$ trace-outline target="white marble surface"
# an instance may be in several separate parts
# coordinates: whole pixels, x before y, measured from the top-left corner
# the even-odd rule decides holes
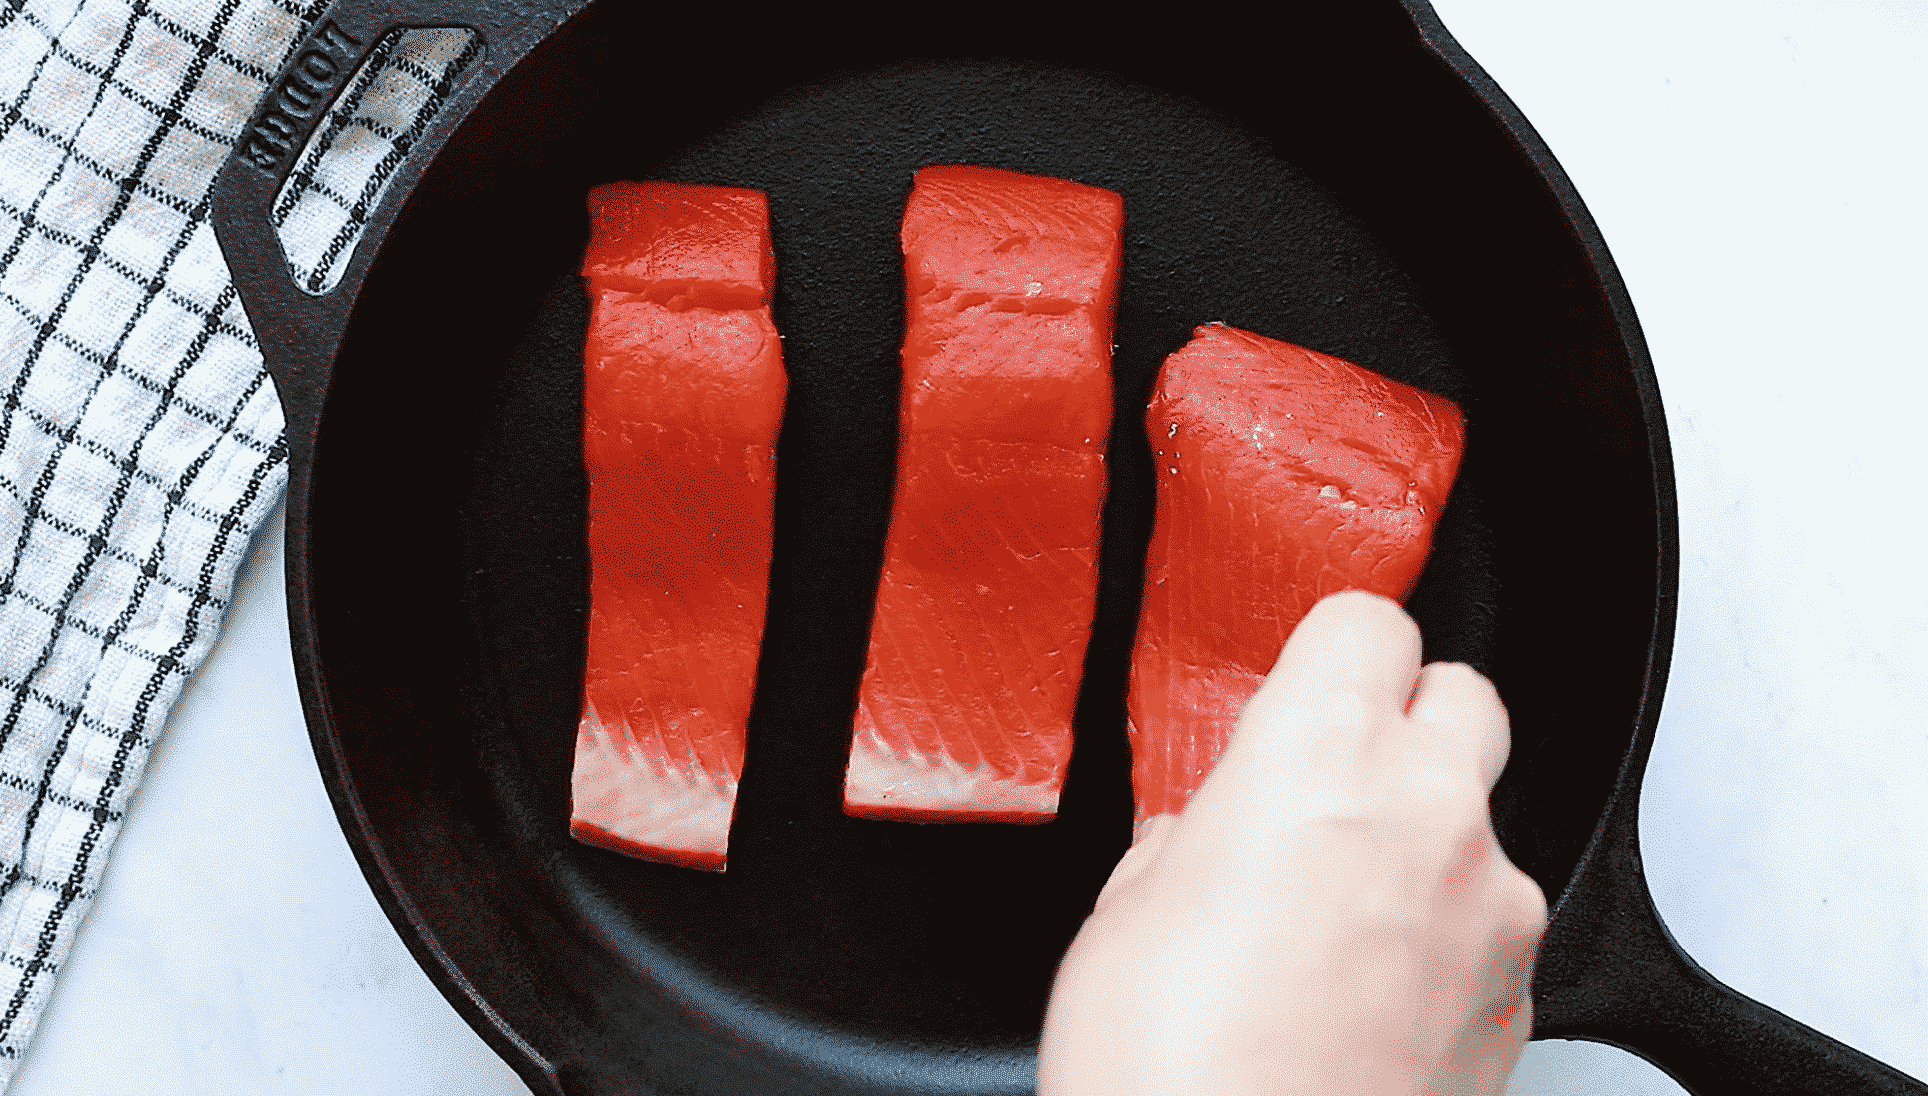
[[[1521,107],[1574,180],[1615,255],[1649,340],[1669,421],[1680,501],[1681,606],[1671,678],[1643,798],[1642,842],[1657,906],[1683,946],[1716,976],[1749,995],[1919,1077],[1928,1078],[1928,604],[1921,543],[1928,521],[1915,499],[1928,359],[1918,334],[1928,287],[1918,255],[1928,238],[1922,186],[1928,179],[1928,3],[1553,3],[1439,0],[1442,19]],[[1680,1088],[1616,1053],[1537,1047],[1514,1092],[1674,1093]],[[1604,1070],[1597,1082],[1552,1081],[1569,1067]]]
[[[1915,1075],[1928,1078],[1928,594],[1917,418],[1928,397],[1928,357],[1917,331],[1928,308],[1928,2],[1435,0],[1445,22],[1523,109],[1572,176],[1619,262],[1652,348],[1671,427],[1681,504],[1681,613],[1671,682],[1642,807],[1650,878],[1662,915],[1699,962],[1737,988]],[[382,917],[338,832],[303,731],[284,635],[279,520],[256,544],[219,646],[172,716],[114,851],[107,877],[10,1096],[511,1096],[525,1090],[436,993]],[[1638,1058],[1594,1044],[1542,1043],[1528,1048],[1511,1096],[1675,1094],[1683,1090]]]

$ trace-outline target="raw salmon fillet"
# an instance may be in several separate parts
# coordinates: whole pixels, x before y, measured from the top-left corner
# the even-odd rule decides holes
[[[646,859],[716,871],[724,868],[764,623],[771,554],[775,448],[787,387],[771,312],[774,266],[765,195],[755,190],[654,182],[619,182],[590,191],[591,239],[582,265],[592,306],[585,353],[584,455],[589,477],[590,618],[583,704],[573,773],[571,832],[578,840]]]
[[[1124,207],[1117,193],[1074,182],[976,166],[939,166],[919,170],[902,221],[907,313],[896,491],[845,782],[845,810],[855,816],[885,819],[1041,823],[1054,817],[1072,742],[1072,720],[1094,608],[1097,552],[1111,406],[1110,357]]]
[[[1206,325],[1163,364],[1145,420],[1158,478],[1157,509],[1131,669],[1128,717],[1137,821],[1182,810],[1214,765],[1241,711],[1271,669],[1292,630],[1320,598],[1345,589],[1362,589],[1404,602],[1418,580],[1464,448],[1463,417],[1452,402],[1369,372],[1335,357],[1222,325]]]

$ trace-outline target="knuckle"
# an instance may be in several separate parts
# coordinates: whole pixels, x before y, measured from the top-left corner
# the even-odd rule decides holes
[[[1469,696],[1497,702],[1498,698],[1497,689],[1487,677],[1465,662],[1443,662],[1434,664],[1437,673]]]
[[[1330,594],[1313,606],[1298,626],[1310,639],[1332,648],[1361,652],[1395,650],[1416,658],[1422,642],[1418,626],[1398,603],[1380,595],[1356,589]]]
[[[1408,811],[1452,828],[1456,834],[1474,828],[1485,828],[1489,823],[1487,794],[1484,786],[1456,768],[1427,763],[1422,759],[1410,759],[1402,767],[1402,778],[1397,783],[1396,795]]]
[[[1507,724],[1507,713],[1495,686],[1475,669],[1465,663],[1432,663],[1426,667],[1426,708],[1436,719],[1478,725]]]
[[[1315,707],[1317,722],[1333,730],[1361,732],[1371,730],[1379,720],[1379,714],[1365,696],[1356,693],[1342,692],[1324,698]]]
[[[1509,865],[1507,869],[1507,910],[1505,921],[1508,934],[1517,939],[1537,939],[1544,933],[1548,918],[1547,902],[1543,891],[1531,877]]]
[[[1339,691],[1314,699],[1306,699],[1266,712],[1267,716],[1296,727],[1320,740],[1355,739],[1368,736],[1382,724],[1384,715],[1367,697],[1355,692]]]
[[[1331,626],[1351,626],[1393,632],[1418,638],[1418,627],[1398,603],[1384,596],[1360,589],[1350,589],[1327,595],[1315,605],[1312,612]]]
[[[1510,722],[1504,708],[1495,700],[1461,696],[1450,696],[1443,698],[1434,698],[1426,705],[1422,718],[1432,726],[1459,729],[1464,733],[1510,733]]]

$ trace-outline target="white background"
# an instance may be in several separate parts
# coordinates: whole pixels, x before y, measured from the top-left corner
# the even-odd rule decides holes
[[[1710,971],[1739,990],[1920,1077],[1928,1078],[1928,614],[1921,415],[1928,404],[1928,359],[1920,333],[1928,292],[1928,2],[1435,0],[1444,22],[1520,106],[1574,180],[1620,265],[1654,355],[1674,448],[1681,517],[1681,608],[1672,675],[1643,801],[1642,839],[1658,907],[1682,944]],[[522,1096],[523,1088],[432,988],[377,909],[341,837],[315,768],[296,698],[284,628],[279,517],[257,541],[218,647],[173,713],[11,1096]],[[1579,1042],[1531,1045],[1511,1096],[1681,1093],[1656,1069],[1621,1051]]]

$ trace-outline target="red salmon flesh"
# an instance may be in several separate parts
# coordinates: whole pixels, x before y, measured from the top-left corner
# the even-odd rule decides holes
[[[902,221],[907,313],[896,490],[845,782],[846,812],[879,819],[1040,823],[1054,818],[1072,743],[1072,722],[1095,603],[1099,519],[1107,480],[1104,460],[1111,418],[1110,354],[1123,226],[1123,200],[1117,193],[1080,183],[977,166],[938,166],[919,170]]]
[[[584,457],[588,469],[591,600],[584,695],[572,781],[571,833],[581,841],[646,859],[715,871],[724,869],[764,623],[771,553],[775,450],[787,386],[770,307],[776,274],[765,195],[755,190],[654,182],[621,182],[595,187],[589,195],[592,234],[583,265],[592,307],[585,353]]]
[[[1157,508],[1130,674],[1128,720],[1137,821],[1181,811],[1213,767],[1240,713],[1271,669],[1292,630],[1321,597],[1347,589],[1364,589],[1403,602],[1418,581],[1463,452],[1463,416],[1452,402],[1303,347],[1216,324],[1204,326],[1163,364],[1145,420],[1157,475]]]

